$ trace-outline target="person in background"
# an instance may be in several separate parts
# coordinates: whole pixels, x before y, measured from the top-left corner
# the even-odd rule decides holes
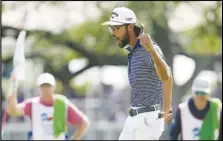
[[[77,108],[64,96],[55,93],[54,91],[56,82],[54,76],[48,73],[43,73],[38,76],[37,80],[37,84],[39,91],[39,96],[26,100],[19,104],[17,102],[17,81],[12,72],[11,77],[11,87],[8,99],[7,107],[7,111],[10,116],[23,116],[25,115],[30,117],[32,126],[32,130],[28,134],[28,138],[32,138],[34,140],[66,140],[67,123],[74,125],[76,130],[74,134],[71,138],[71,140],[80,140],[85,134],[88,128],[89,122],[87,117]]]
[[[213,97],[219,98],[222,102],[222,73],[219,73],[217,82],[217,86],[213,94]]]
[[[210,98],[212,85],[210,81],[204,78],[200,77],[201,78],[197,77],[194,81],[192,85],[192,89],[193,97],[186,101],[180,104],[176,112],[175,120],[174,121],[170,131],[170,138],[171,140],[175,140],[179,139],[179,135],[181,135],[181,139],[184,140],[217,140],[222,137],[221,136],[220,131],[222,124],[220,118],[221,120],[222,110],[222,105],[221,101],[217,98]]]
[[[220,121],[221,119],[220,124],[220,133],[218,139],[218,140],[222,140],[222,113],[221,116]]]

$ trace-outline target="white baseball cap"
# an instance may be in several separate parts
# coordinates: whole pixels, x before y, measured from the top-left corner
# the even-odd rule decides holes
[[[210,81],[206,79],[201,77],[202,78],[196,78],[193,83],[192,86],[192,92],[195,93],[196,91],[200,91],[204,92],[209,93],[211,92],[212,86]]]
[[[49,84],[53,86],[55,86],[55,79],[53,75],[49,73],[43,73],[39,75],[37,79],[37,86],[39,86],[43,84]]]
[[[113,10],[111,14],[110,19],[110,20],[106,22],[102,23],[102,25],[116,25],[131,24],[129,23],[135,24],[137,20],[135,13],[130,9],[129,9],[125,7],[118,7],[114,9]]]

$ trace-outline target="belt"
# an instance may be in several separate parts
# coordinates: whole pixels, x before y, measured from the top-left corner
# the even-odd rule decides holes
[[[156,105],[152,105],[144,107],[142,107],[135,109],[131,109],[133,108],[129,109],[129,115],[132,117],[142,113],[149,112],[153,111],[160,110],[160,107],[157,103]]]

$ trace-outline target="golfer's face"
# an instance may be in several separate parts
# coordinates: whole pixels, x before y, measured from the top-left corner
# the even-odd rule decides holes
[[[113,26],[108,26],[108,28],[112,36],[115,40],[117,45],[121,46],[123,40],[125,40],[126,33],[126,29],[125,25],[117,25]]]
[[[39,88],[40,94],[48,95],[46,94],[53,94],[54,90],[54,87],[52,85],[48,84],[42,84],[42,86],[41,84]]]

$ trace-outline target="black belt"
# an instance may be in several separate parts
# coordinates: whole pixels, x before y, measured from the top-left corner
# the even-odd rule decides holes
[[[142,107],[135,109],[131,109],[133,108],[129,109],[129,115],[132,116],[132,117],[137,115],[141,113],[149,112],[153,111],[160,110],[160,106],[158,105],[149,105],[151,106]]]

